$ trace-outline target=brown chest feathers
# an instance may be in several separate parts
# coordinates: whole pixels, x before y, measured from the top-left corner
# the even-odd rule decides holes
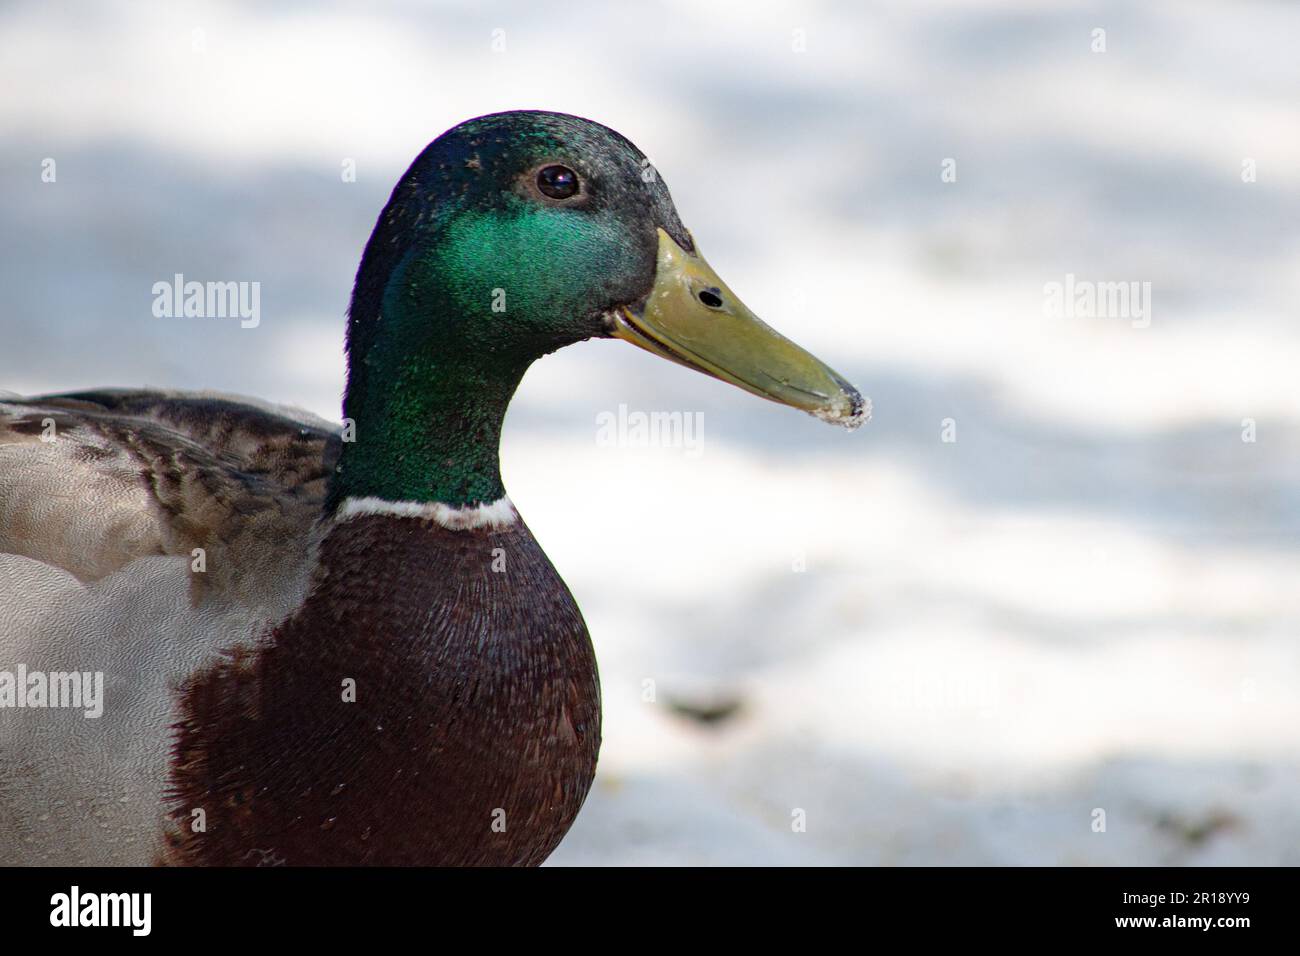
[[[565,834],[586,797],[595,769],[600,737],[599,687],[591,641],[572,597],[522,521],[502,530],[452,531],[426,520],[364,515],[337,526],[322,543],[317,580],[304,606],[266,639],[190,679],[184,689],[171,779],[171,817],[164,863],[228,865],[534,865],[544,861]]]

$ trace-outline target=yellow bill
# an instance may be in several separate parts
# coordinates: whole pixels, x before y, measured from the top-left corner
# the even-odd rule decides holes
[[[653,353],[732,384],[761,397],[801,410],[824,420],[853,430],[870,418],[870,404],[850,383],[829,367],[761,321],[737,298],[699,254],[686,252],[662,228],[658,230],[658,261],[654,287],[640,309],[620,308],[611,315],[611,333]]]

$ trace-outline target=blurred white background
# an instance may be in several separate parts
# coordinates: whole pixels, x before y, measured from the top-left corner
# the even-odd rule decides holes
[[[711,263],[756,312],[836,367],[875,401],[874,422],[849,435],[614,342],[590,342],[547,358],[530,371],[509,415],[503,456],[508,490],[584,608],[601,664],[607,725],[598,783],[553,863],[1300,864],[1300,385],[1300,58],[1300,6],[1282,2],[1015,2],[540,4],[8,3],[0,6],[0,388],[22,393],[112,384],[210,388],[295,404],[338,419],[344,311],[362,246],[396,179],[429,139],[469,116],[515,107],[584,114],[626,134],[652,158]],[[178,271],[193,279],[260,281],[262,321],[154,319],[151,286]],[[1152,322],[1046,316],[1043,287],[1065,277],[1152,284]],[[596,417],[623,404],[632,410],[703,412],[703,450],[602,446]],[[41,182],[43,159],[57,161],[57,183]],[[940,181],[944,159],[956,159],[957,182]]]

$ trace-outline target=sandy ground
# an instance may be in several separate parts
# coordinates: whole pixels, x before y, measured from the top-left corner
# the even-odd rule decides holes
[[[650,154],[710,261],[756,312],[833,364],[875,400],[875,421],[851,436],[612,342],[587,343],[546,359],[529,374],[508,419],[503,462],[509,492],[583,605],[601,661],[607,726],[599,779],[554,863],[1300,864],[1300,491],[1300,314],[1300,64],[1293,51],[1300,10],[1290,3],[950,3],[701,5],[682,2],[636,16],[592,4],[556,18],[518,2],[476,11],[450,6],[111,4],[74,16],[44,3],[0,7],[0,280],[0,387],[22,393],[94,385],[204,386],[294,403],[336,419],[342,380],[342,315],[362,244],[396,177],[428,139],[468,115],[528,105],[581,113],[620,129]],[[262,283],[262,324],[153,318],[151,285],[174,275]],[[1047,285],[1077,280],[1151,283],[1145,317],[1049,315]],[[601,442],[597,417],[620,407],[702,415],[699,442]],[[56,159],[57,183],[41,182],[43,159]]]

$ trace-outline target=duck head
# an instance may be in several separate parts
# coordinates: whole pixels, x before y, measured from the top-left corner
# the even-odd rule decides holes
[[[530,362],[560,347],[594,337],[613,337],[829,422],[854,429],[869,416],[869,404],[839,374],[759,320],[711,269],[679,217],[666,186],[640,150],[615,131],[579,117],[539,111],[514,111],[472,119],[443,134],[422,152],[396,186],[366,246],[349,310],[349,380],[344,415],[356,423],[358,454],[345,453],[331,497],[360,493],[462,504],[493,500],[503,494],[495,464],[501,417]]]

